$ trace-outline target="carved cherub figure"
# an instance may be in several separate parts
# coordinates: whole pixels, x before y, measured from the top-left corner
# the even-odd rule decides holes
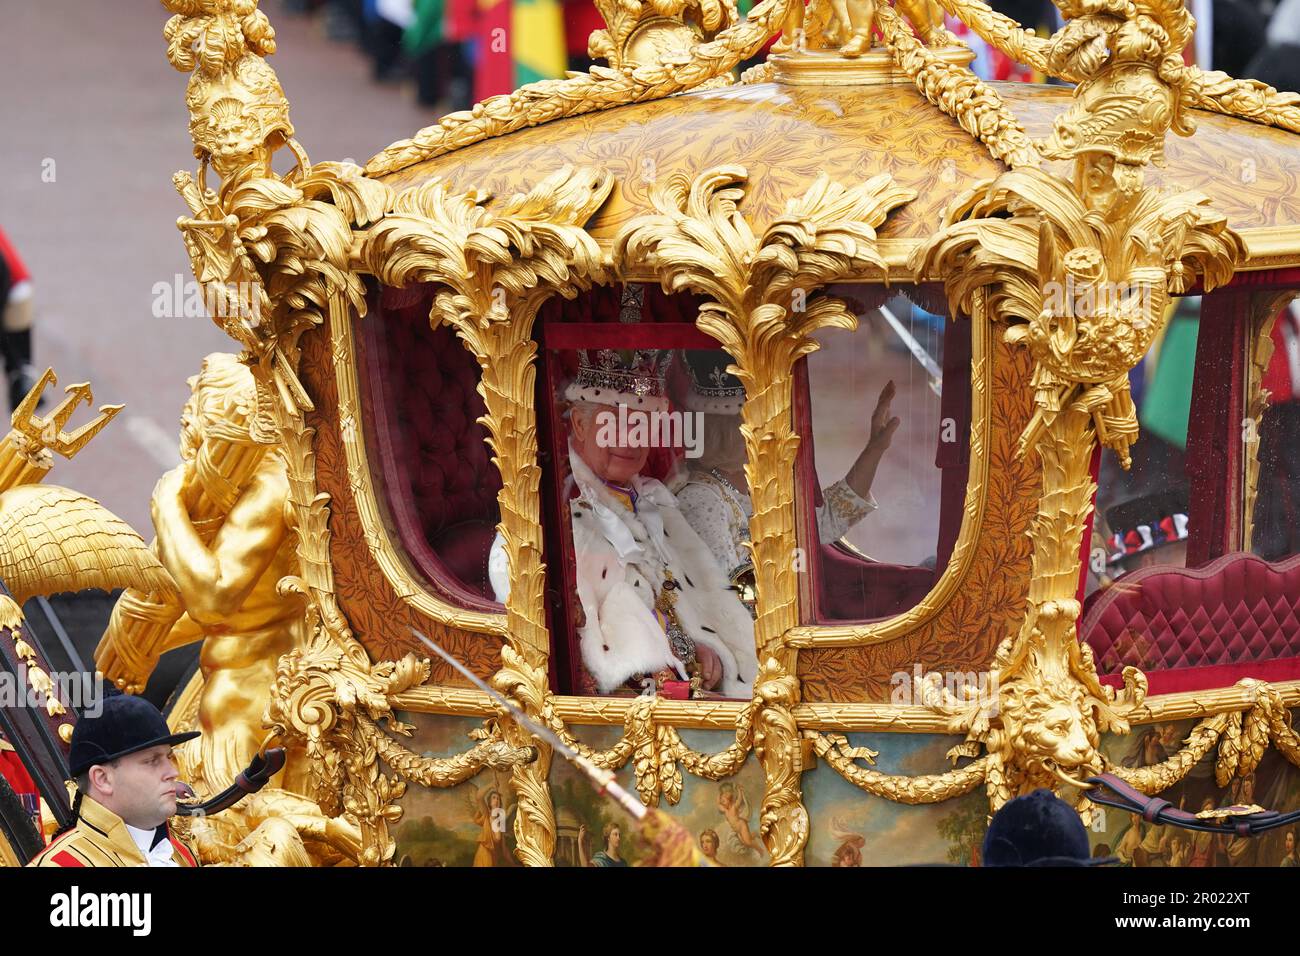
[[[828,1],[830,17],[823,31],[823,37],[829,45],[838,45],[840,55],[847,57],[859,57],[872,47],[878,0],[813,0],[813,6]],[[935,0],[896,0],[894,7],[910,21],[917,33],[928,46],[941,46],[949,42],[950,36],[944,25],[943,11]]]

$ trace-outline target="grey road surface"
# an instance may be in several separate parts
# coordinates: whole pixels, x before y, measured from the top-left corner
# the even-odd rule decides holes
[[[49,480],[91,494],[150,538],[149,497],[158,476],[176,460],[179,413],[188,392],[185,381],[208,353],[234,346],[208,319],[154,317],[155,286],[191,279],[175,219],[187,211],[170,182],[174,171],[195,168],[184,105],[185,76],[169,67],[161,32],[169,13],[155,0],[4,0],[0,20],[0,221],[33,272],[37,298],[36,362],[55,367],[61,384],[91,381],[97,403],[123,403],[127,409],[74,462],[59,461]],[[278,31],[279,51],[271,60],[290,100],[297,136],[314,160],[364,160],[390,142],[405,137],[434,118],[415,106],[410,91],[372,85],[364,59],[351,48],[327,41],[316,22],[285,13],[277,0],[263,0],[262,7]]]

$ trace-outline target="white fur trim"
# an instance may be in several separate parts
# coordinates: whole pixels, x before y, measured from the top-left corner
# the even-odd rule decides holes
[[[579,387],[576,382],[572,382],[565,388],[565,398],[570,402],[583,402],[614,407],[620,404],[626,405],[629,410],[666,411],[669,407],[669,401],[665,396],[642,395],[605,388],[598,388],[593,386]]]
[[[583,660],[603,690],[613,689],[635,674],[681,665],[672,656],[666,637],[653,612],[656,590],[662,583],[666,566],[681,586],[677,592],[676,613],[685,633],[699,644],[707,645],[718,654],[724,670],[719,690],[728,696],[748,698],[758,669],[751,618],[710,551],[678,509],[675,497],[658,481],[636,477],[632,483],[638,495],[636,515],[625,509],[576,453],[570,452],[573,477],[583,495],[571,502],[578,573],[578,589],[588,626],[583,635]],[[599,631],[590,630],[593,621],[598,622]]]
[[[508,558],[504,548],[504,539],[502,533],[498,530],[491,545],[488,561],[488,577],[497,601],[503,604],[507,602],[510,590],[510,582]]]

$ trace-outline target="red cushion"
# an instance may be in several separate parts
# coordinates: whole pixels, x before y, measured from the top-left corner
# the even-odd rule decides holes
[[[927,595],[934,584],[934,571],[928,568],[872,562],[848,553],[833,545],[822,545],[820,566],[821,614],[823,620],[860,621],[889,617],[909,610]]]
[[[1100,674],[1114,674],[1131,665],[1144,669],[1181,669],[1270,661],[1300,656],[1300,554],[1274,564],[1251,554],[1235,552],[1196,569],[1149,567],[1121,577],[1112,587],[1090,598],[1080,632],[1093,650]]]
[[[382,468],[390,519],[408,556],[442,595],[465,606],[486,609],[496,606],[485,572],[493,529],[498,520],[499,474],[490,459],[485,430],[476,420],[486,411],[477,390],[479,371],[477,362],[449,328],[429,329],[430,291],[426,285],[404,290],[385,289],[371,296],[371,315],[361,327],[367,382],[367,409],[375,432],[376,460]]]

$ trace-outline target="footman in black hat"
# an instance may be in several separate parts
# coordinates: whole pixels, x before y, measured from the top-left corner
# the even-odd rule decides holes
[[[77,723],[71,740],[70,773],[78,788],[73,807],[76,824],[56,837],[29,865],[47,867],[120,867],[124,866],[197,867],[196,855],[172,833],[167,821],[177,812],[178,772],[170,754],[172,746],[199,736],[198,732],[172,733],[158,709],[142,697],[119,695],[105,698],[100,714],[83,716]]]

